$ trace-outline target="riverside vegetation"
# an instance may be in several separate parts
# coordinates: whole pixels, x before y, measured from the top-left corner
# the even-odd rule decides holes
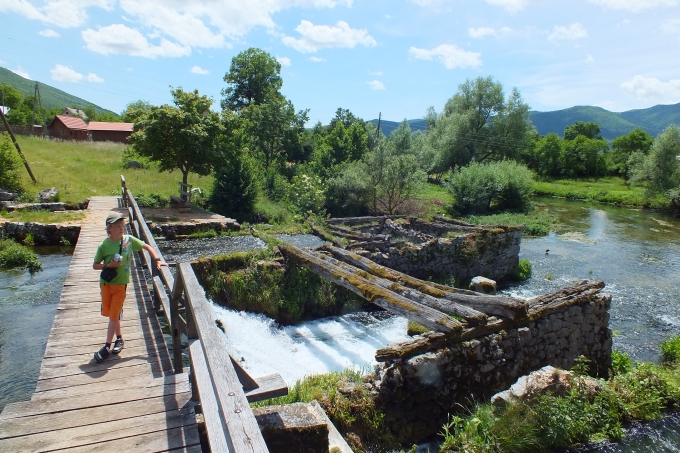
[[[32,273],[39,271],[43,266],[36,253],[27,247],[20,244],[10,239],[0,239],[0,269],[23,268],[27,269]]]

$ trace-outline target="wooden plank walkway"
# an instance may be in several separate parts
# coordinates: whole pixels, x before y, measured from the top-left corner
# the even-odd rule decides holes
[[[93,197],[76,246],[47,343],[35,392],[30,401],[8,404],[0,415],[0,452],[41,452],[65,450],[81,452],[122,451],[126,453],[175,451],[197,452],[201,450],[188,373],[174,374],[168,352],[139,261],[135,258],[125,303],[122,330],[126,346],[118,356],[112,355],[99,365],[93,359],[93,354],[104,342],[108,320],[100,315],[99,273],[91,269],[96,247],[105,236],[104,219],[111,210],[127,214],[127,210],[119,207],[120,200],[115,197]]]

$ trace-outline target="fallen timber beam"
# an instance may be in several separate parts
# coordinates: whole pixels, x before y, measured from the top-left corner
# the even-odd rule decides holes
[[[529,319],[534,320],[544,317],[554,312],[589,299],[594,295],[598,293],[605,287],[605,283],[592,280],[584,280],[579,283],[563,289],[556,292],[536,297],[527,301],[529,308]]]
[[[327,241],[332,243],[337,246],[342,247],[342,245],[335,236],[332,235],[317,227],[311,222],[307,221],[314,234],[323,239]]]
[[[387,219],[392,219],[411,218],[403,215],[387,215],[385,216],[375,216],[355,217],[335,218],[326,220],[326,223],[331,224],[343,224],[350,225],[362,223],[379,222],[383,222]]]
[[[310,252],[316,257],[331,264],[361,277],[383,288],[387,289],[411,300],[422,304],[444,313],[465,319],[470,326],[475,325],[486,324],[488,319],[487,315],[478,311],[449,300],[435,298],[414,289],[403,286],[396,282],[381,278],[362,270],[358,270],[352,266],[319,252]]]
[[[327,245],[318,248],[331,253],[336,258],[376,276],[396,282],[404,286],[415,289],[432,297],[446,299],[467,306],[484,313],[514,320],[520,320],[527,317],[527,306],[524,301],[507,297],[487,295],[467,290],[461,290],[438,284],[421,280],[380,265],[361,256],[343,249]]]
[[[307,252],[287,244],[281,244],[279,249],[283,255],[292,261],[318,275],[348,289],[358,295],[386,310],[417,322],[433,330],[459,336],[463,328],[463,324],[445,314],[419,303],[412,301],[389,290],[382,288],[359,276],[326,262]]]
[[[328,227],[333,233],[335,235],[355,240],[368,240],[372,239],[373,235],[364,233],[356,232],[347,228],[343,228],[329,223]]]

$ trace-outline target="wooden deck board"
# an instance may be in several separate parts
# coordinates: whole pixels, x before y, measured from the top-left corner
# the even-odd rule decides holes
[[[135,256],[124,308],[124,318],[121,324],[125,347],[118,356],[112,355],[100,364],[93,361],[93,354],[104,342],[108,320],[100,314],[99,273],[91,268],[97,245],[104,239],[103,219],[109,211],[120,210],[120,200],[114,197],[92,197],[89,209],[102,220],[95,225],[84,222],[65,281],[45,350],[35,393],[30,401],[8,404],[0,415],[0,451],[110,451],[178,451],[197,452],[201,450],[188,377],[186,373],[174,375],[166,344],[147,285],[145,272]]]

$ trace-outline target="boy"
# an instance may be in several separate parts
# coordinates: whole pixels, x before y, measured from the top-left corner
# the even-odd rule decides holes
[[[93,269],[99,271],[108,268],[115,269],[116,273],[115,277],[108,282],[100,278],[101,300],[101,314],[109,319],[107,335],[105,345],[93,355],[98,364],[107,358],[110,353],[117,354],[123,349],[124,345],[120,324],[123,314],[123,305],[126,294],[126,288],[130,278],[130,265],[133,251],[147,250],[157,267],[168,266],[155,253],[149,245],[131,235],[124,235],[125,218],[120,214],[115,213],[107,216],[106,223],[107,238],[100,244],[94,258]],[[113,335],[116,334],[116,339],[112,349]]]

